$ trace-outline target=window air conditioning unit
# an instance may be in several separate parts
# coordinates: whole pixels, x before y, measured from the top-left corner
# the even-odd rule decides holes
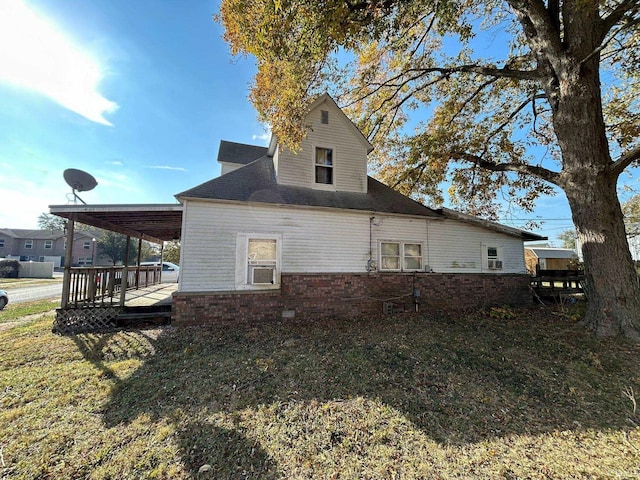
[[[493,259],[489,259],[488,262],[488,269],[493,270],[501,270],[503,267],[503,263],[502,261]]]
[[[275,277],[276,271],[275,267],[269,266],[256,266],[251,266],[250,273],[250,280],[252,284],[271,284],[269,285],[275,284]]]

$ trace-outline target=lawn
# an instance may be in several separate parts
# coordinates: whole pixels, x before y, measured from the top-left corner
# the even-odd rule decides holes
[[[23,319],[25,316],[34,314],[50,312],[59,306],[60,302],[59,297],[55,299],[48,299],[17,303],[9,303],[4,309],[0,311],[0,329],[2,329],[2,323],[13,322]]]
[[[130,479],[147,478],[286,479],[559,478],[640,478],[640,410],[634,410],[640,387],[640,345],[595,340],[564,313],[540,308],[521,310],[504,308],[451,316],[380,317],[306,323],[293,321],[177,330],[169,328],[61,337],[50,334],[52,316],[45,316],[0,333],[0,478],[25,479],[60,478]]]

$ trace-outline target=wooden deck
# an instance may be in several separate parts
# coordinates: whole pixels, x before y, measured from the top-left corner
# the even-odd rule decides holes
[[[150,323],[157,324],[165,324],[170,322],[172,305],[172,295],[178,288],[178,283],[165,283],[136,288],[131,288],[126,291],[124,306],[114,303],[93,301],[58,309],[52,332],[62,334],[74,334],[109,330],[121,327],[135,327]]]
[[[531,278],[531,285],[536,294],[541,297],[545,296],[556,297],[563,295],[584,294],[584,272],[575,270],[538,270],[536,276]]]
[[[166,283],[126,291],[125,306],[130,307],[152,306],[159,305],[172,305],[172,294],[177,291],[178,285],[177,283]]]

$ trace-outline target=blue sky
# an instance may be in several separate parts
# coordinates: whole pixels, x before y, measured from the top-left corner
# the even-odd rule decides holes
[[[48,205],[69,203],[70,190],[61,173],[67,168],[84,169],[96,177],[99,186],[79,195],[89,204],[132,203],[175,203],[173,195],[219,175],[216,159],[220,139],[253,144],[267,144],[268,129],[258,122],[256,112],[248,100],[248,88],[255,70],[252,59],[231,57],[222,36],[222,28],[211,19],[218,9],[218,0],[90,0],[0,0],[0,199],[0,228],[36,228],[38,214],[48,211]],[[573,227],[563,194],[551,198],[541,199],[535,214],[514,214],[515,219],[503,222],[519,228],[526,217],[548,219],[538,232],[555,239],[562,230]]]

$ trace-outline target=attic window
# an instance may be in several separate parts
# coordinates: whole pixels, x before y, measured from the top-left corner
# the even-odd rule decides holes
[[[329,122],[329,112],[325,110],[321,110],[321,123],[324,124],[328,124]]]
[[[315,182],[319,184],[333,185],[333,150],[329,148],[316,147],[315,152]]]

